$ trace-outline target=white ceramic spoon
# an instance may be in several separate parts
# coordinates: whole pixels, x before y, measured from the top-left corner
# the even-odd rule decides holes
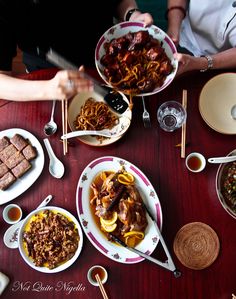
[[[49,164],[49,171],[52,176],[59,179],[60,178],[64,175],[65,168],[64,167],[63,163],[58,159],[54,153],[50,143],[48,139],[46,138],[44,139],[43,140],[48,153],[50,161]]]
[[[209,163],[226,163],[236,161],[236,155],[232,156],[220,157],[210,158],[208,160]]]
[[[120,136],[123,135],[126,130],[129,126],[131,121],[130,120],[128,117],[123,117],[121,122],[113,128],[112,129],[94,130],[81,130],[75,131],[65,134],[61,136],[61,139],[69,139],[69,138],[82,136],[91,135],[102,136],[111,138],[115,138]]]
[[[6,231],[3,238],[5,244],[8,248],[15,249],[13,248],[18,248],[18,236],[19,230],[25,219],[22,219],[22,220],[15,224],[10,226]],[[38,209],[45,206],[49,203],[52,198],[52,195],[48,195],[36,209]]]

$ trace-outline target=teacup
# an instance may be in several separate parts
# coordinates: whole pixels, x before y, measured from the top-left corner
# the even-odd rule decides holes
[[[105,268],[99,265],[94,265],[88,270],[87,277],[90,283],[95,286],[99,286],[99,284],[96,279],[96,274],[98,274],[101,280],[102,284],[105,284],[107,280],[108,276],[108,274]]]
[[[186,157],[185,163],[188,170],[195,173],[200,172],[205,168],[206,164],[206,160],[204,156],[201,153],[195,152],[191,153]]]

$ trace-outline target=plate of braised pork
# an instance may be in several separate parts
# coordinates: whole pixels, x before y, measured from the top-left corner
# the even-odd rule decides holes
[[[162,228],[162,211],[159,199],[152,185],[144,173],[133,164],[121,158],[110,156],[105,156],[97,159],[88,164],[82,173],[78,182],[76,194],[76,198],[77,212],[83,229],[88,238],[95,247],[103,254],[109,258],[118,262],[129,264],[141,262],[143,258],[121,246],[114,242],[112,236],[115,236],[122,241],[129,247],[135,248],[150,255],[155,249],[159,240],[156,230],[144,207],[143,202],[147,206],[155,218],[160,229]]]
[[[174,56],[177,50],[171,38],[163,31],[155,25],[145,27],[144,23],[136,22],[122,22],[108,29],[98,41],[95,52],[95,62],[97,70],[101,77],[107,84],[115,89],[132,96],[148,96],[159,92],[168,86],[172,81],[177,73],[178,63]]]
[[[19,196],[29,188],[37,179],[43,170],[44,164],[44,153],[41,145],[37,138],[31,133],[25,130],[18,128],[12,128],[0,132],[0,205],[12,200]]]

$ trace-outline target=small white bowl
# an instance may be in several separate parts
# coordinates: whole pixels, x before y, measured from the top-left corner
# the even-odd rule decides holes
[[[16,204],[10,204],[6,206],[3,211],[3,219],[9,224],[14,224],[20,221],[22,217],[22,209]]]
[[[102,284],[105,284],[108,278],[108,274],[105,268],[99,265],[94,265],[88,270],[87,277],[90,283],[95,286],[99,286],[98,282],[96,280],[95,275],[98,274],[99,274],[100,278],[102,282]]]
[[[206,165],[206,160],[204,156],[201,153],[195,152],[191,153],[186,157],[185,163],[188,170],[195,173],[201,172],[205,167]]]

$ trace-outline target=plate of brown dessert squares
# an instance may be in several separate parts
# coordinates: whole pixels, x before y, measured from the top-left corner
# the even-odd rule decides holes
[[[43,170],[44,164],[44,153],[41,145],[37,138],[31,133],[23,129],[17,128],[13,128],[1,131],[0,132],[0,205],[12,200],[19,196],[29,188],[37,179]]]

